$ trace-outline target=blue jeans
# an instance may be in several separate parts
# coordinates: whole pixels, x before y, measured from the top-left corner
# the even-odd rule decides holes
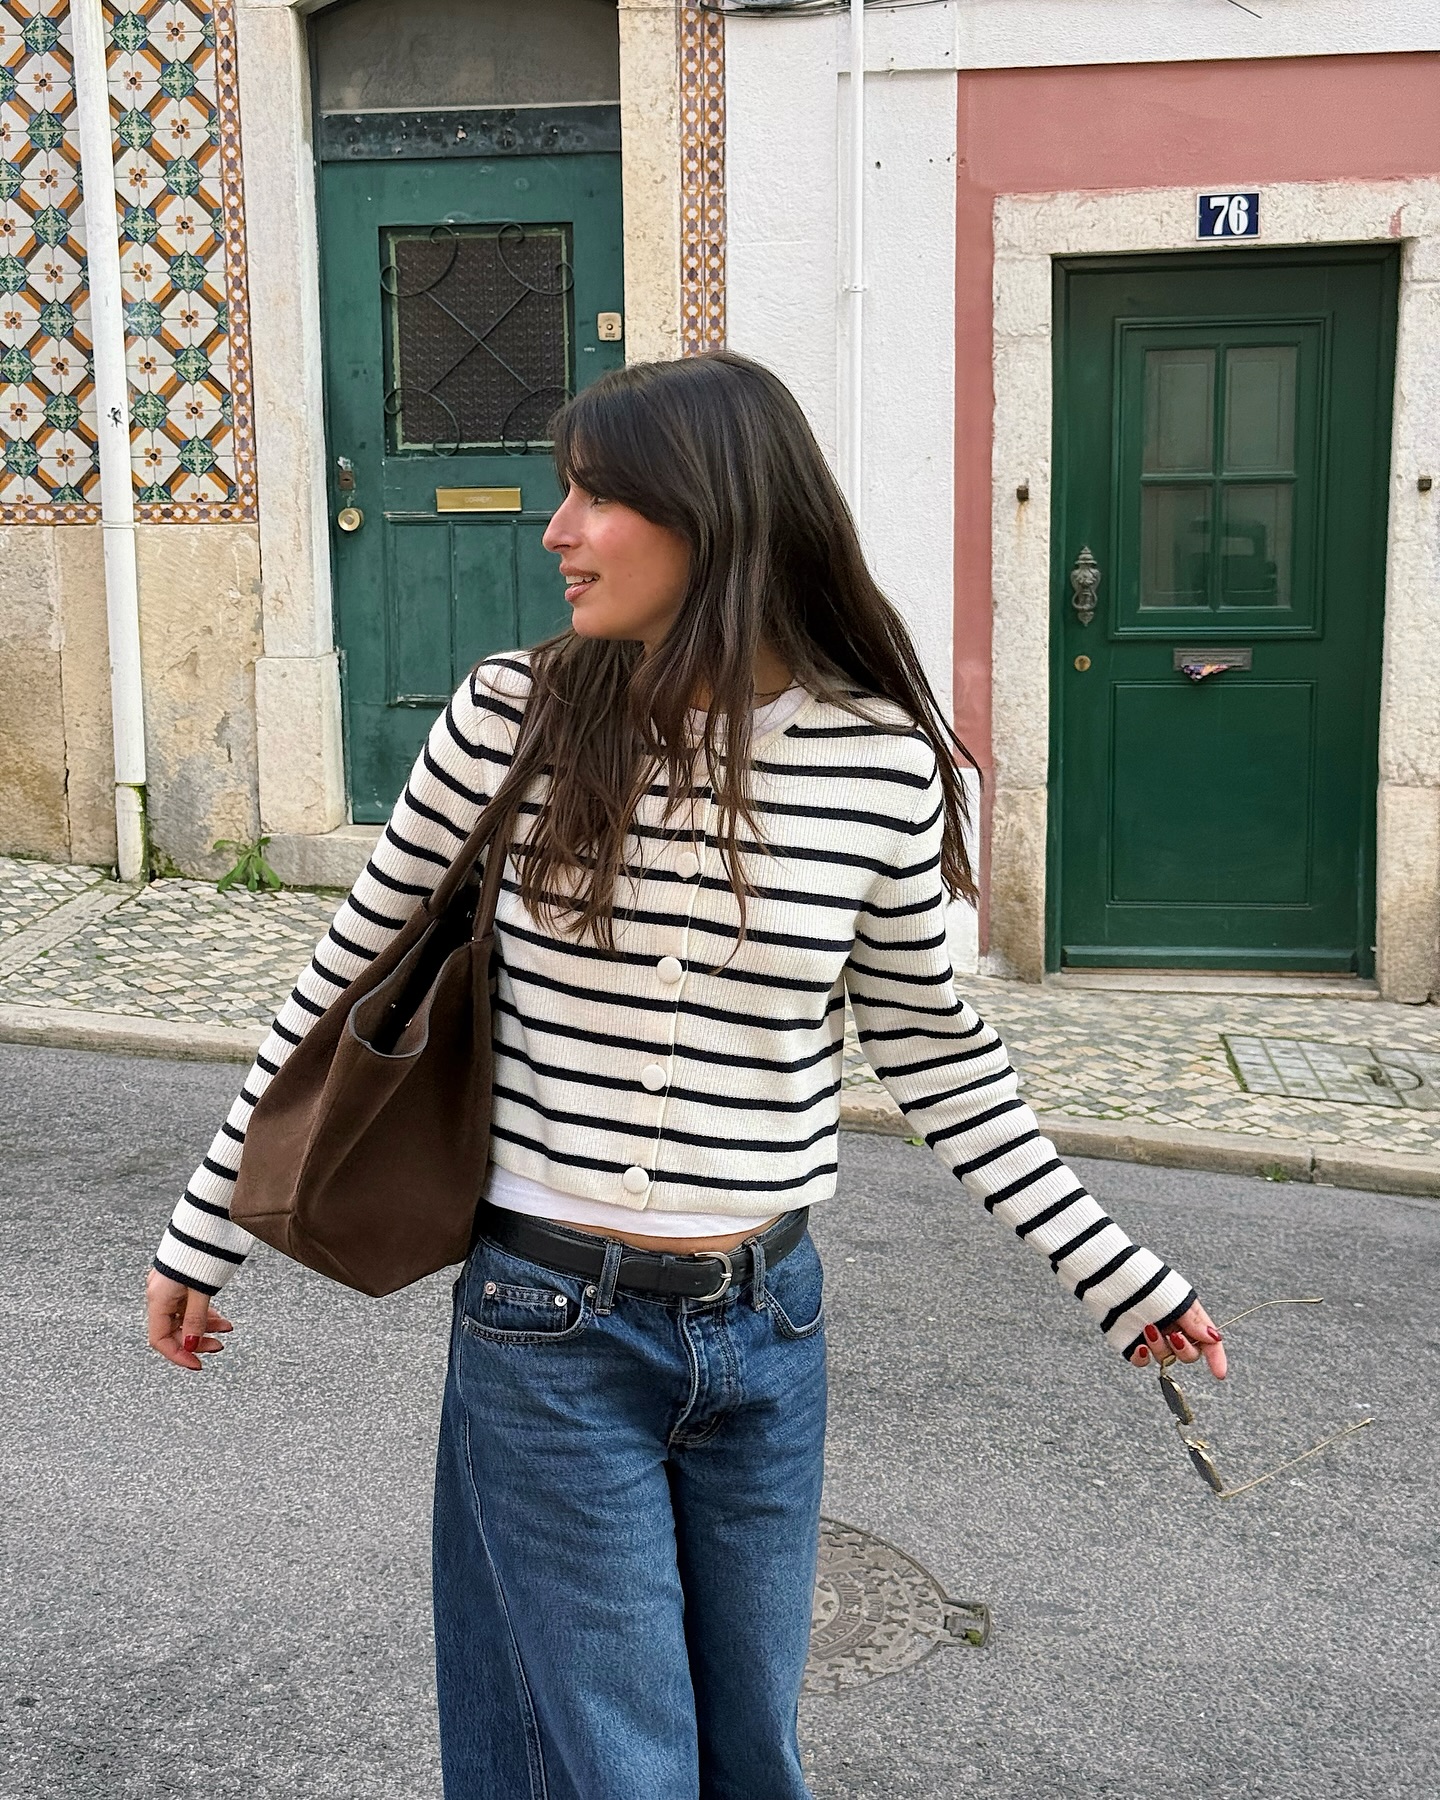
[[[786,1259],[716,1304],[616,1291],[607,1311],[602,1290],[480,1240],[458,1280],[438,1457],[434,1525],[434,1601],[440,1729],[446,1800],[806,1800],[795,1719],[810,1629],[822,1475],[826,1385],[821,1263],[808,1234]]]

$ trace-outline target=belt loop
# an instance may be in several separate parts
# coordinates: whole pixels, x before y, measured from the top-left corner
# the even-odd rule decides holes
[[[766,1258],[764,1246],[764,1234],[759,1234],[749,1242],[751,1257],[751,1305],[754,1310],[759,1311],[764,1307],[766,1298]]]
[[[612,1310],[624,1247],[619,1240],[607,1240],[603,1266],[599,1280],[595,1311],[600,1316],[608,1315]]]

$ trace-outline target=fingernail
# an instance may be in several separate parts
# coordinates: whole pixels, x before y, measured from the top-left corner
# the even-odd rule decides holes
[[[1219,1329],[1213,1326],[1209,1326],[1209,1335],[1212,1341],[1218,1343],[1223,1341],[1222,1334]]]
[[[1144,1329],[1145,1338],[1151,1343],[1159,1342],[1160,1334],[1157,1328],[1153,1325],[1147,1324]]]
[[[1186,1341],[1182,1334],[1176,1333],[1172,1333],[1168,1335],[1170,1343],[1178,1350],[1185,1348]]]
[[[1139,1364],[1145,1363],[1148,1359],[1148,1353],[1145,1347],[1141,1346],[1135,1354],[1134,1360]]]
[[[186,1335],[183,1340],[183,1347],[186,1352],[195,1352],[198,1348],[200,1340],[199,1335]]]

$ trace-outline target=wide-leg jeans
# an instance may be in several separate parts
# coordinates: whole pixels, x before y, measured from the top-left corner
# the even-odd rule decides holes
[[[434,1529],[434,1601],[440,1729],[446,1800],[806,1800],[795,1719],[810,1630],[822,1474],[826,1386],[821,1263],[808,1234],[788,1257],[715,1303],[656,1297],[559,1273],[480,1239],[458,1281],[437,1465]]]

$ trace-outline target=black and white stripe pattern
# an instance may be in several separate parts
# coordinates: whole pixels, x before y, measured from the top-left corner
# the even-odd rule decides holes
[[[1145,1324],[1171,1321],[1194,1299],[1186,1281],[1114,1225],[1041,1135],[997,1034],[954,992],[939,870],[943,817],[934,750],[893,707],[870,703],[867,721],[809,698],[791,723],[756,740],[751,791],[766,843],[747,845],[752,894],[742,942],[738,910],[716,846],[717,809],[709,789],[697,786],[667,818],[660,786],[641,802],[628,870],[617,892],[615,952],[564,935],[522,908],[511,862],[500,899],[493,1156],[497,1165],[566,1192],[642,1210],[712,1212],[743,1220],[825,1200],[835,1190],[844,1000],[848,990],[865,1055],[918,1132],[992,1214],[1040,1252],[1118,1348],[1129,1347]],[[160,1246],[155,1266],[194,1287],[216,1292],[242,1262],[252,1240],[227,1213],[251,1111],[288,1053],[431,890],[506,770],[531,679],[523,653],[482,663],[436,722],[375,852],[276,1020],[227,1120],[191,1181]]]

